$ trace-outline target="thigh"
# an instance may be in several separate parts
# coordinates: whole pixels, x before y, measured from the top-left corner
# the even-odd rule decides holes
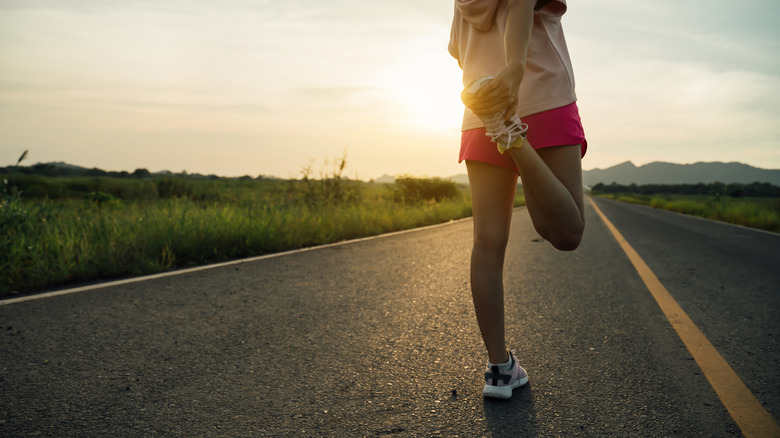
[[[541,148],[536,151],[540,157],[547,165],[555,176],[566,188],[570,193],[576,204],[584,221],[584,201],[581,160],[582,156],[581,145],[572,145],[570,146],[560,146]]]
[[[493,244],[505,244],[508,238],[518,177],[517,173],[501,167],[478,161],[466,160],[470,186],[474,221],[475,239],[486,239]]]

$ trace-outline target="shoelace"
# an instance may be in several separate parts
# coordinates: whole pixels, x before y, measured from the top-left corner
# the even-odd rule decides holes
[[[486,130],[486,136],[490,136],[492,141],[498,143],[498,139],[503,135],[507,135],[506,146],[512,144],[514,140],[526,133],[528,129],[528,125],[526,123],[522,123],[519,118],[515,115],[509,120],[505,120],[503,113],[498,113],[482,121],[489,130]]]

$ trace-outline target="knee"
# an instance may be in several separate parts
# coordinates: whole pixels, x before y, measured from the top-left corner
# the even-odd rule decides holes
[[[579,228],[577,229],[570,229],[563,232],[558,232],[554,233],[547,239],[555,249],[562,251],[572,251],[578,248],[582,240],[584,228]]]
[[[582,240],[584,229],[584,222],[575,222],[563,227],[558,227],[542,224],[534,224],[536,230],[538,234],[552,245],[556,249],[562,251],[572,251],[578,248]]]
[[[474,250],[482,253],[495,254],[503,254],[506,250],[508,239],[508,235],[496,232],[482,232],[480,233],[476,233],[474,237]]]
[[[576,250],[579,246],[581,242],[581,236],[578,237],[575,236],[562,239],[558,239],[554,241],[551,241],[551,243],[557,250],[562,251],[571,251]]]

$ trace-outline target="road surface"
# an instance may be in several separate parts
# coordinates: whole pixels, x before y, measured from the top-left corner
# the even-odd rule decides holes
[[[587,230],[581,247],[572,253],[559,253],[536,235],[524,208],[516,210],[506,264],[507,337],[531,378],[508,402],[486,401],[481,396],[485,355],[473,314],[468,282],[472,221],[464,220],[437,227],[178,275],[0,306],[0,436],[425,436],[470,437],[633,436],[740,437],[740,430],[603,222],[587,204]],[[780,419],[778,333],[780,236],[600,199],[595,202],[622,233],[771,415]]]

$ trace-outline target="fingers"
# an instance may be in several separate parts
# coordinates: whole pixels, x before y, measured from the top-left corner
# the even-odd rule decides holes
[[[489,115],[510,110],[514,111],[516,100],[515,96],[509,96],[500,92],[499,94],[489,94],[483,97],[472,97],[464,99],[464,104],[473,111],[476,115]]]
[[[514,113],[517,97],[511,90],[510,84],[506,84],[502,81],[494,80],[480,89],[477,93],[473,94],[461,93],[461,99],[463,103],[477,115],[491,115],[500,112],[506,111],[510,116]]]
[[[513,114],[515,109],[509,101],[503,101],[492,105],[481,107],[475,108],[471,108],[474,113],[479,116],[489,116],[506,111],[510,111],[511,110]]]
[[[477,92],[477,97],[484,100],[496,100],[501,99],[511,94],[509,88],[503,84],[499,81],[494,80],[485,86]]]

